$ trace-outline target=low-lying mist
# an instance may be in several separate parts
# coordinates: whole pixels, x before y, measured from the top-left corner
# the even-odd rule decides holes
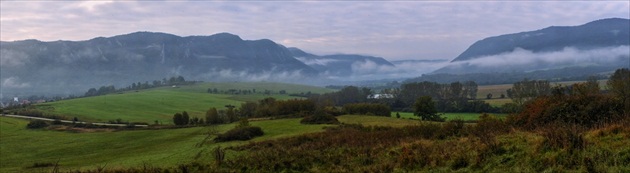
[[[481,57],[470,60],[452,62],[444,68],[437,71],[439,73],[477,73],[500,72],[522,72],[540,70],[564,68],[565,67],[580,66],[584,67],[589,66],[613,66],[626,67],[630,66],[630,46],[624,45],[622,46],[610,47],[591,49],[579,49],[572,47],[566,47],[560,51],[548,52],[534,52],[520,48],[517,48],[511,52],[504,53],[496,55]]]

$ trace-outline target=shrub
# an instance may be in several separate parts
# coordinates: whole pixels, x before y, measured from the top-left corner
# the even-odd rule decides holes
[[[335,117],[324,112],[326,111],[322,110],[319,110],[319,109],[315,111],[314,115],[308,116],[304,118],[299,122],[302,124],[338,124],[339,122]]]
[[[491,148],[496,149],[498,142],[495,137],[501,134],[508,133],[510,130],[509,126],[502,120],[494,116],[487,114],[483,114],[480,118],[475,126],[473,126],[469,133],[477,137],[482,143]]]
[[[338,124],[339,122],[334,116],[330,115],[315,115],[311,116],[308,116],[304,118],[300,121],[300,123],[305,124]]]
[[[570,152],[576,150],[580,150],[585,148],[587,144],[584,138],[584,129],[574,125],[560,124],[552,124],[540,129],[539,132],[544,138],[542,145],[540,149],[566,149]]]
[[[610,96],[599,94],[586,95],[576,94],[566,95],[560,92],[556,92],[555,96],[542,96],[535,99],[526,104],[523,110],[518,114],[509,118],[510,122],[516,126],[531,130],[551,124],[556,123],[565,123],[578,125],[586,127],[591,127],[620,120],[623,116],[622,106],[618,100]]]
[[[456,120],[451,120],[447,122],[442,125],[442,128],[443,134],[444,132],[446,136],[458,136],[462,135],[463,130],[464,126],[464,121],[460,119],[454,119]]]
[[[41,120],[34,120],[32,121],[27,124],[27,128],[34,129],[43,128],[49,126],[45,121]]]
[[[346,113],[351,114],[367,115],[371,113],[373,115],[390,117],[391,115],[391,109],[387,105],[375,103],[355,103],[351,104],[347,104],[343,106],[343,109]]]
[[[55,164],[50,162],[36,162],[30,167],[34,168],[49,167],[55,166]]]
[[[242,141],[251,139],[255,137],[264,135],[264,133],[260,127],[250,126],[246,127],[236,128],[230,130],[223,134],[219,134],[214,140],[216,142],[223,142],[227,141],[240,140]]]

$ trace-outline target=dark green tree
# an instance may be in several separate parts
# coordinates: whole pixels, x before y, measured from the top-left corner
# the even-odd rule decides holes
[[[630,114],[630,70],[627,68],[623,68],[615,71],[615,72],[609,79],[607,83],[610,91],[612,93],[620,100],[624,108],[625,113],[626,115]]]
[[[444,121],[444,120],[437,112],[436,105],[435,103],[430,96],[422,96],[418,98],[417,98],[415,103],[414,104],[414,114],[415,116],[419,116],[422,120],[431,121]]]
[[[182,114],[182,121],[183,125],[187,125],[190,121],[190,118],[187,112],[185,111],[183,111]]]
[[[178,113],[174,114],[173,118],[173,122],[174,124],[179,126],[184,125],[185,125],[183,121],[184,121],[182,114]]]
[[[210,108],[206,113],[206,124],[221,124],[222,122],[221,118],[219,116],[218,112],[216,108]]]
[[[228,119],[229,123],[234,122],[238,120],[238,118],[235,113],[234,108],[234,106],[230,105],[226,106],[227,108],[226,115]]]
[[[241,103],[240,112],[240,116],[243,117],[249,118],[250,117],[254,117],[256,112],[257,107],[258,107],[257,103],[253,102],[244,102],[246,103]]]

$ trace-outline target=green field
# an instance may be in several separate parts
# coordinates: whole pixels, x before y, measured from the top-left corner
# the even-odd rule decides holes
[[[131,122],[143,122],[152,123],[156,120],[165,124],[170,124],[174,113],[186,111],[193,117],[203,117],[208,109],[212,107],[223,109],[225,105],[238,105],[245,101],[256,101],[268,97],[273,97],[277,99],[286,99],[295,98],[288,95],[294,93],[324,93],[334,91],[334,90],[310,86],[289,84],[257,82],[257,83],[235,82],[231,83],[206,83],[191,85],[181,86],[177,88],[167,87],[163,87],[146,90],[133,91],[117,94],[111,94],[102,96],[73,99],[46,103],[37,105],[38,109],[55,114],[70,117],[77,117],[81,120],[95,122],[101,122],[118,119]],[[217,88],[219,91],[232,89],[239,90],[249,90],[256,89],[257,94],[243,95],[217,94],[211,94],[207,93],[208,88],[212,89]],[[270,90],[273,94],[262,94],[266,90]],[[277,94],[281,90],[285,90],[287,94]]]
[[[58,161],[62,169],[95,169],[100,166],[107,166],[107,168],[126,167],[134,167],[141,166],[145,163],[152,163],[156,166],[172,166],[193,161],[210,161],[212,156],[209,152],[217,146],[224,147],[249,143],[244,141],[220,143],[203,142],[209,130],[221,132],[227,131],[235,125],[229,124],[210,127],[200,127],[176,129],[150,130],[140,130],[109,132],[76,133],[45,130],[34,130],[26,129],[27,120],[4,117],[0,117],[0,172],[29,172],[38,170],[42,168],[30,168],[34,163],[54,163]],[[326,125],[303,125],[299,123],[300,119],[278,119],[280,120],[257,121],[251,122],[251,125],[261,127],[266,134],[261,137],[255,138],[251,141],[260,141],[322,131]],[[200,143],[204,143],[204,146],[195,146]],[[47,172],[52,168],[43,168]]]
[[[250,141],[243,141],[220,143],[216,143],[209,141],[203,142],[209,131],[224,132],[234,127],[234,124],[229,124],[207,127],[198,127],[175,129],[118,131],[114,132],[90,132],[78,133],[59,131],[26,129],[27,120],[5,117],[0,117],[0,168],[0,172],[10,172],[49,171],[51,167],[41,168],[30,168],[35,163],[54,163],[58,161],[62,170],[95,169],[100,166],[111,168],[140,167],[145,163],[160,163],[152,166],[173,166],[194,161],[209,162],[213,159],[209,151],[218,146],[223,147],[246,144]],[[324,127],[332,125],[304,125],[299,123],[300,119],[284,119],[257,121],[250,122],[251,125],[261,127],[266,134],[261,137],[255,138],[251,141],[260,141],[323,131]],[[338,117],[341,123],[400,127],[401,126],[419,124],[421,121],[385,117],[348,115]]]

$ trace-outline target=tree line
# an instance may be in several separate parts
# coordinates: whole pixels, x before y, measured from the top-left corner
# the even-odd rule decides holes
[[[164,78],[161,80],[155,80],[150,83],[147,80],[143,83],[139,82],[133,83],[126,87],[117,89],[112,85],[102,86],[98,89],[94,88],[90,88],[84,95],[84,97],[96,96],[126,91],[146,89],[164,86],[181,85],[187,85],[196,83],[196,81],[186,81],[184,77],[179,76],[177,77]]]

